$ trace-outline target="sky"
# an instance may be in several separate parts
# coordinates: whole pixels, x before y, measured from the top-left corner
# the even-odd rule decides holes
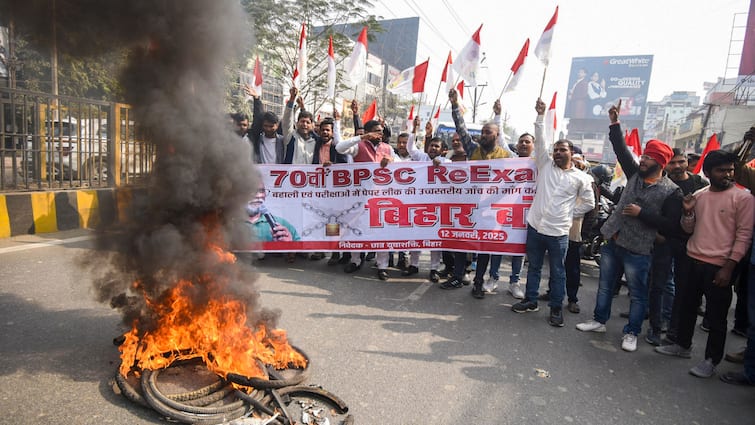
[[[750,0],[636,0],[629,2],[615,2],[592,0],[553,1],[549,0],[511,1],[489,0],[373,0],[373,13],[386,19],[420,16],[417,64],[431,58],[425,90],[430,105],[439,86],[440,76],[450,49],[454,58],[481,24],[481,49],[486,58],[481,80],[489,86],[477,89],[480,102],[477,112],[477,122],[492,117],[492,101],[498,97],[510,73],[510,68],[526,39],[530,38],[530,54],[527,60],[526,71],[515,92],[505,94],[501,99],[507,122],[519,132],[530,131],[535,117],[534,105],[543,81],[544,66],[531,53],[558,4],[559,14],[543,89],[543,99],[549,103],[554,91],[558,91],[557,110],[560,130],[566,130],[561,126],[572,56],[654,55],[648,97],[650,101],[658,101],[674,91],[695,91],[701,98],[705,95],[703,82],[715,82],[719,76],[736,76],[736,69],[727,70],[727,58],[731,67],[738,67],[742,44],[736,44],[731,52],[737,54],[729,59],[730,39],[743,32],[732,27],[746,23]],[[468,90],[464,100],[471,110],[472,96]],[[446,100],[447,96],[442,89],[438,99]]]

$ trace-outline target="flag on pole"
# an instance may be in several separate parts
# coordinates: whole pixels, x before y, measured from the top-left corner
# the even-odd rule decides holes
[[[642,150],[638,132],[638,128],[633,128],[625,138],[625,141],[630,150],[633,154],[638,162],[642,154]]]
[[[459,99],[463,100],[464,96],[464,88],[465,84],[464,80],[461,80],[457,85],[456,90],[459,96]]]
[[[551,53],[551,45],[553,37],[554,28],[557,21],[558,13],[558,6],[557,6],[554,14],[546,26],[534,50],[535,55],[546,67],[548,66]]]
[[[701,172],[704,161],[707,154],[711,151],[720,149],[720,145],[717,139],[717,135],[715,132],[709,139],[704,149],[700,159],[693,170],[693,174],[698,174]]]
[[[480,44],[480,33],[482,25],[476,31],[472,36],[471,40],[466,45],[457,56],[457,60],[453,63],[453,67],[456,72],[458,72],[472,87],[477,85],[476,79],[479,73],[481,47]]]
[[[262,68],[261,63],[257,55],[255,62],[253,73],[254,77],[254,81],[253,86],[255,91],[260,95],[262,91],[263,81]]]
[[[299,41],[297,62],[293,77],[293,86],[299,88],[305,84],[307,79],[307,56],[306,33],[306,23],[302,23],[301,31]]]
[[[355,86],[362,82],[365,78],[366,70],[367,48],[367,27],[364,27],[361,32],[345,67],[346,74],[351,82]]]
[[[453,67],[451,66],[453,62],[450,50],[447,59],[447,61],[443,70],[441,78],[441,82],[446,82],[446,92],[450,92],[450,90],[455,86],[453,86],[455,78],[454,77]]]
[[[377,115],[377,108],[376,99],[373,99],[372,103],[371,104],[363,114],[361,118],[362,118],[362,123],[363,125],[367,122],[374,119]]]
[[[524,66],[525,62],[528,52],[530,40],[528,38],[519,53],[516,59],[511,68],[512,76],[509,80],[508,84],[504,87],[504,92],[510,92],[514,91],[521,77],[524,73]]]
[[[631,153],[635,161],[638,163],[642,152],[640,140],[637,127],[628,132],[625,130],[625,142]],[[620,186],[626,186],[627,180],[626,176],[622,169],[621,165],[617,163],[615,169],[613,178],[610,184],[610,189],[613,190]]]
[[[556,110],[556,104],[557,92],[554,92],[551,103],[546,113],[545,122],[545,127],[546,139],[549,143],[553,143],[556,132],[557,125]]]
[[[428,60],[420,64],[404,70],[391,80],[386,86],[386,90],[394,94],[407,94],[420,93],[424,92],[425,81],[429,64],[429,58]]]
[[[409,113],[406,123],[405,128],[405,130],[410,131],[413,129],[414,111],[414,104],[412,104]]]
[[[435,129],[436,129],[438,125],[440,112],[440,107],[439,105],[431,121],[434,130]]]
[[[332,35],[329,39],[328,56],[327,81],[327,98],[331,100],[335,98],[336,74],[336,69]]]

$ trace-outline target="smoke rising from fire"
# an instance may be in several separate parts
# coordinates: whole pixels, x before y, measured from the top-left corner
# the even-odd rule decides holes
[[[202,281],[207,276],[217,276],[226,281],[233,295],[246,302],[249,322],[274,322],[275,314],[256,307],[257,296],[252,287],[253,276],[249,269],[224,262],[208,246],[216,244],[226,248],[234,219],[256,187],[250,150],[228,127],[223,101],[227,81],[224,72],[251,42],[251,34],[238,0],[130,0],[116,1],[86,0],[55,0],[56,27],[65,28],[66,37],[58,36],[58,51],[83,57],[100,53],[108,48],[130,47],[129,60],[120,80],[134,113],[134,118],[157,148],[157,160],[145,194],[136,191],[132,201],[129,220],[115,229],[106,229],[99,241],[101,251],[85,262],[94,270],[107,269],[96,278],[96,297],[103,302],[110,302],[123,313],[125,323],[129,325],[135,317],[148,322],[146,301],[134,293],[135,282],[152,299],[158,298],[179,279]],[[37,46],[43,51],[51,46],[51,0],[4,0],[0,9],[12,15],[17,27],[37,31]],[[203,290],[199,286],[194,294],[196,305],[202,305]]]

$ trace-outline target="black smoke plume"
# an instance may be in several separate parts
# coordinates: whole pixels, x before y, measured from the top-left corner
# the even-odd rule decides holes
[[[150,322],[149,309],[134,283],[152,299],[159,299],[179,278],[202,282],[208,276],[217,276],[228,283],[228,290],[246,303],[250,322],[273,322],[275,314],[256,307],[257,296],[252,287],[253,275],[247,268],[221,262],[208,246],[209,242],[227,243],[234,219],[256,187],[249,148],[228,127],[223,104],[226,82],[225,71],[250,44],[251,34],[238,0],[2,0],[0,4],[0,13],[13,18],[17,27],[26,29],[35,34],[34,43],[41,51],[49,51],[52,44],[52,18],[57,28],[66,28],[65,37],[57,38],[58,51],[81,57],[99,54],[110,48],[130,48],[130,58],[120,80],[134,114],[134,120],[157,147],[157,159],[146,189],[134,191],[128,219],[113,228],[104,230],[99,240],[100,252],[85,262],[94,270],[103,270],[95,280],[96,297],[103,302],[108,302],[121,311],[128,327],[137,317],[143,325]],[[200,305],[205,294],[198,284],[195,302]]]

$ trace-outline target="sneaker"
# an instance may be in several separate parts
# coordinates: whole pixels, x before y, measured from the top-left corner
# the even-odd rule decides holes
[[[598,322],[594,320],[589,321],[577,324],[576,327],[579,331],[588,332],[605,333],[606,329],[605,324]]]
[[[659,331],[655,331],[651,329],[649,329],[644,339],[648,344],[655,346],[660,346],[661,344],[661,332]]]
[[[543,301],[550,301],[550,296],[549,292],[545,292],[547,293],[541,294],[538,296],[538,300]]]
[[[344,254],[338,261],[338,264],[347,264],[350,262],[351,256],[349,255]]]
[[[628,333],[623,335],[621,347],[624,351],[633,352],[637,350],[637,336],[631,333]]]
[[[515,304],[511,307],[514,312],[520,313],[531,312],[535,312],[539,310],[538,303],[526,300],[524,300]]]
[[[362,266],[355,263],[351,262],[344,268],[344,272],[347,273],[352,273],[359,269]]]
[[[328,266],[333,266],[339,263],[339,262],[341,258],[340,253],[333,253],[329,259],[327,263]]]
[[[750,380],[745,376],[743,372],[728,372],[719,376],[720,380],[728,384],[731,384],[745,386],[755,386],[755,383],[750,382]]]
[[[317,261],[322,260],[325,256],[325,254],[321,252],[316,252],[318,253],[313,253],[309,256],[309,260],[313,261]]]
[[[418,273],[419,271],[418,267],[414,266],[409,266],[404,269],[401,274],[403,276],[408,276],[413,275]]]
[[[487,279],[482,286],[483,291],[486,293],[494,293],[498,286],[498,279],[492,278]]]
[[[429,280],[434,283],[435,283],[439,282],[440,278],[440,276],[437,270],[431,270],[429,274]]]
[[[485,297],[485,293],[483,290],[483,284],[480,282],[475,282],[475,284],[473,285],[471,293],[474,298],[478,299],[482,299]]]
[[[472,279],[470,277],[468,273],[465,273],[461,281],[464,286],[467,286],[471,284],[472,283]]]
[[[581,309],[577,302],[568,302],[567,309],[570,312],[574,314],[579,314],[581,311]]]
[[[440,284],[440,288],[448,290],[453,289],[458,289],[463,287],[463,286],[462,282],[458,279],[454,277],[452,277]]]
[[[446,278],[452,275],[453,275],[453,268],[445,267],[438,273],[439,275],[439,277]]]
[[[550,309],[549,322],[550,325],[556,327],[564,327],[564,321],[562,312],[562,308],[552,308]]]
[[[389,278],[389,276],[387,270],[383,269],[379,269],[377,273],[378,278],[383,281],[387,281]]]
[[[702,331],[706,332],[709,332],[710,329],[705,321],[704,321],[700,323],[699,327]]]
[[[732,334],[745,338],[747,338],[747,335],[746,330],[742,330],[737,328],[733,328],[731,331]]]
[[[516,299],[524,299],[525,295],[519,283],[511,283],[509,286],[508,290],[512,297]]]
[[[672,344],[670,345],[663,345],[655,347],[654,351],[658,353],[670,356],[674,356],[688,359],[691,358],[691,349],[686,349],[681,346],[677,344]]]
[[[704,378],[709,378],[713,376],[716,372],[716,366],[712,363],[712,359],[706,359],[688,371],[689,373],[697,377]]]
[[[745,350],[742,350],[737,352],[731,353],[727,353],[724,358],[726,361],[739,364],[743,364],[744,362],[744,356]]]

